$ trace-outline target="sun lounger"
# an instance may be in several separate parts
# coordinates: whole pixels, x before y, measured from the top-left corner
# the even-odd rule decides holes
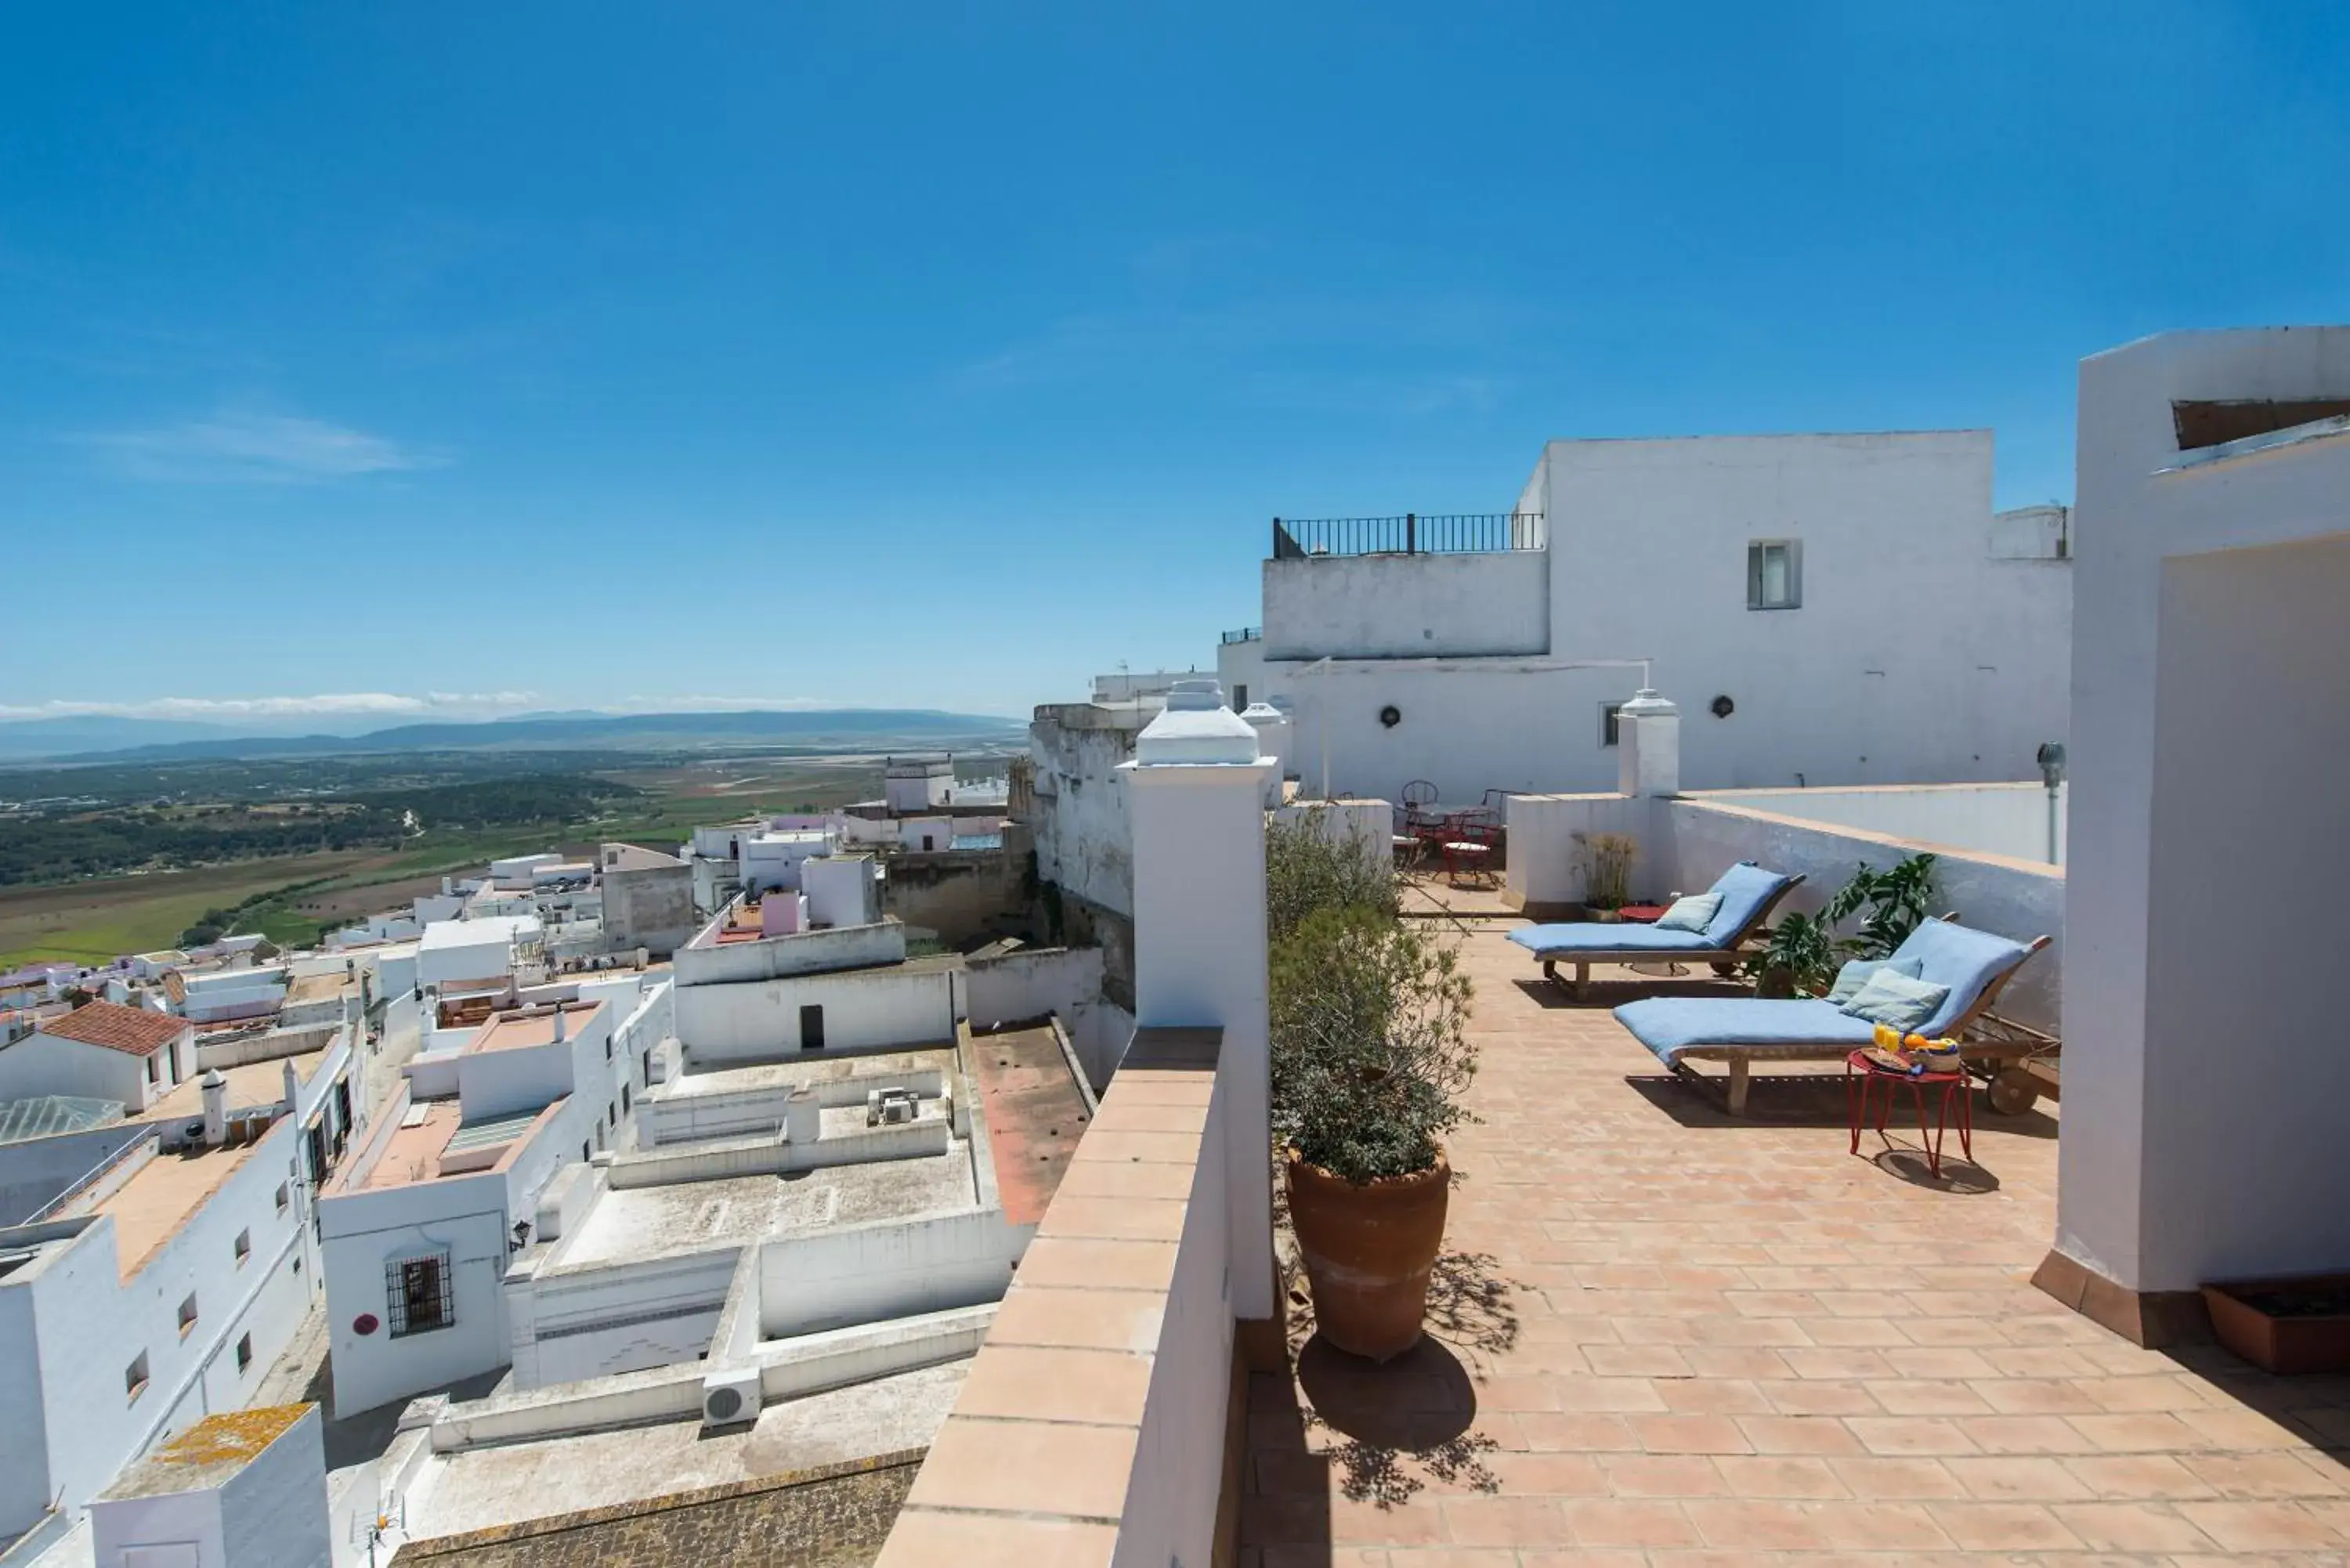
[[[1873,1044],[1874,1026],[1824,1000],[1675,997],[1642,999],[1614,1009],[1615,1017],[1666,1066],[1685,1078],[1701,1077],[1687,1064],[1700,1060],[1727,1063],[1729,1110],[1732,1116],[1744,1114],[1752,1064],[1756,1061],[1842,1060],[1851,1051]],[[1940,1007],[1915,1032],[1931,1038],[1958,1037],[1970,1061],[2031,1054],[2028,1044],[2009,1040],[1970,1041],[1965,1034],[2028,959],[2050,943],[2044,935],[2026,945],[1939,919],[1920,923],[1894,956],[1919,960],[1921,979],[1950,989]]]
[[[1709,891],[1721,895],[1722,904],[1704,931],[1659,930],[1651,926],[1593,922],[1539,925],[1513,931],[1508,940],[1530,950],[1541,963],[1545,979],[1565,985],[1575,998],[1582,998],[1592,963],[1621,964],[1683,961],[1713,964],[1721,970],[1740,960],[1743,944],[1759,932],[1781,900],[1802,880],[1743,861],[1724,872]],[[1555,966],[1572,962],[1575,974],[1572,982],[1561,981]]]

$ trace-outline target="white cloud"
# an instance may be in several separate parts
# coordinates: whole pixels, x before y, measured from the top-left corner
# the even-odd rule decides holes
[[[344,715],[398,717],[463,711],[486,713],[528,706],[536,698],[526,691],[472,694],[434,692],[421,696],[380,692],[337,693],[229,698],[166,697],[130,701],[54,700],[34,704],[0,704],[0,720],[22,720],[80,716],[224,722],[235,720]]]
[[[155,482],[289,483],[320,483],[442,466],[446,457],[325,421],[289,416],[234,411],[151,429],[99,433],[80,438],[83,443],[101,452],[126,476]]]

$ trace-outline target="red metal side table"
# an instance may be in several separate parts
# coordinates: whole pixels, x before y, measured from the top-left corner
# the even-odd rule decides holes
[[[1847,1054],[1846,1082],[1850,1137],[1849,1152],[1856,1155],[1876,1085],[1881,1082],[1885,1088],[1874,1125],[1883,1138],[1898,1085],[1910,1086],[1918,1115],[1921,1142],[1929,1155],[1929,1173],[1938,1179],[1944,1139],[1954,1098],[1963,1158],[1971,1162],[1970,1080],[1964,1072],[1915,1074],[1881,1067],[1864,1049]],[[1935,1122],[1929,1138],[1924,1098],[1929,1088],[1939,1090]]]

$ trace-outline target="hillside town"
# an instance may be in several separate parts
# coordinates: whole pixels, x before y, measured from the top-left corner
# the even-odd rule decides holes
[[[1511,512],[1274,522],[1257,626],[1202,635],[1194,670],[1102,675],[1035,708],[1026,753],[974,784],[943,753],[889,756],[880,799],[695,828],[687,841],[507,855],[293,950],[253,935],[0,976],[0,1564],[682,1563],[1274,1563],[1426,1550],[1866,1551],[1919,1562],[2024,1552],[2207,1556],[2350,1551],[2350,1362],[2284,1345],[2291,1282],[2350,1266],[2330,1159],[2342,1085],[2286,924],[2338,879],[2329,808],[2346,727],[2350,327],[2164,335],[2083,364],[2076,504],[1995,512],[1989,431],[1549,442]],[[1299,975],[1266,909],[1299,842],[1394,892],[1393,921],[1443,948],[1482,1069],[1443,1155],[1461,1179],[1396,1345],[1364,1351],[1287,1174],[1315,1117],[1285,1085]],[[1802,943],[1896,920],[1881,951]]]

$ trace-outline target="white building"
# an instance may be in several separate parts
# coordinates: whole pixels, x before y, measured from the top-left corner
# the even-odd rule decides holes
[[[650,1053],[669,1030],[669,987],[630,976],[542,989],[548,1000],[492,1014],[476,1028],[433,1039],[405,1068],[407,1081],[318,1205],[337,1410],[361,1410],[508,1365],[510,1334],[501,1287],[507,1260],[540,1220],[541,1199],[559,1170],[631,1142],[636,1096],[651,1081]]]
[[[953,765],[951,756],[927,755],[908,758],[889,757],[885,763],[885,801],[891,815],[913,815],[935,810],[947,805],[952,794]]]
[[[433,922],[426,927],[416,949],[417,983],[423,987],[504,979],[528,960],[543,936],[543,927],[536,915],[522,914]]]
[[[42,1020],[29,1034],[0,1049],[0,1100],[17,1100],[54,1095],[116,1101],[136,1112],[158,1102],[190,1077],[195,1070],[194,1029],[189,1020],[99,1000],[66,1013]]]
[[[1644,682],[1674,694],[1688,714],[1682,778],[1693,788],[2029,778],[2038,745],[2065,736],[2071,623],[2068,517],[2058,507],[1993,515],[1991,431],[1552,441],[1509,515],[1280,522],[1263,573],[1263,628],[1226,637],[1218,672],[1236,708],[1268,699],[1297,722],[1287,773],[1326,793],[1396,799],[1409,781],[1432,782],[1445,804],[1476,805],[1489,793],[1607,789],[1616,776],[1614,710]]]
[[[321,1417],[315,1405],[271,1406],[209,1416],[130,1468],[91,1506],[93,1568],[328,1568],[336,1554],[329,1518]]]
[[[142,1119],[0,1146],[0,1539],[63,1528],[136,1457],[203,1415],[242,1407],[309,1311],[320,1276],[309,1231],[310,1193],[347,1137],[351,1047],[344,1035],[326,1050],[205,1074],[151,1102]]]

